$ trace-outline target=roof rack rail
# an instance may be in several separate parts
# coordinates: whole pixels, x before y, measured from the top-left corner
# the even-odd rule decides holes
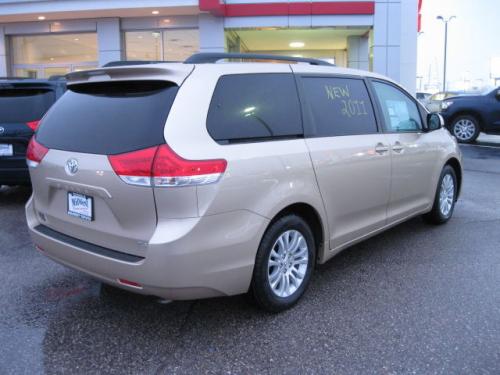
[[[244,53],[212,53],[197,53],[186,59],[184,63],[189,64],[200,64],[215,63],[220,60],[227,59],[256,60],[284,61],[306,63],[313,65],[330,66],[336,66],[323,60],[308,58],[278,55]]]

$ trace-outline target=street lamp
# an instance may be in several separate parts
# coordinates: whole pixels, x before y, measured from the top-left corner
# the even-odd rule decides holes
[[[417,75],[417,84],[419,91],[422,91],[422,86],[423,78],[425,78],[421,75]],[[417,34],[417,50],[419,55],[420,49],[420,42],[419,44],[420,37],[425,33],[422,31],[418,31]],[[419,69],[417,67],[417,74]]]
[[[444,53],[444,58],[443,79],[443,92],[446,92],[446,79],[447,59],[447,48],[448,28],[448,23],[455,18],[457,18],[455,16],[451,16],[447,18],[445,18],[442,16],[438,16],[437,19],[443,21],[445,25],[445,32]]]

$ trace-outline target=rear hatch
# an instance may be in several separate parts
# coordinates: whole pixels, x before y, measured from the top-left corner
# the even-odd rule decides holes
[[[12,82],[5,81],[0,83],[0,158],[16,157],[22,162],[25,156],[27,144],[42,117],[55,101],[56,97],[54,87],[48,83],[44,83],[16,81]]]
[[[146,177],[137,172],[146,161],[144,154],[164,143],[164,126],[182,80],[190,73],[187,69],[183,68],[184,76],[176,74],[169,78],[168,70],[152,69],[150,75],[144,68],[138,70],[139,76],[129,67],[84,73],[68,86],[68,90],[46,115],[36,134],[32,152],[28,151],[28,159],[36,159],[37,154],[44,158],[39,163],[30,161],[30,170],[33,186],[34,205],[40,221],[45,226],[75,238],[115,250],[142,256],[155,229],[157,221],[154,192]],[[119,176],[119,174],[134,175],[138,177]],[[120,168],[131,172],[118,173]]]

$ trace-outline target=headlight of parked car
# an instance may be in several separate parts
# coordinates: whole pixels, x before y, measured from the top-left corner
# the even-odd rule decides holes
[[[453,103],[453,101],[444,101],[443,103],[442,101],[441,108],[443,110],[447,110]]]

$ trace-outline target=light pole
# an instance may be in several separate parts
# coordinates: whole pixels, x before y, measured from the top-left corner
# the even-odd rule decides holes
[[[419,43],[420,39],[420,37],[425,33],[422,31],[418,31],[417,34],[417,55],[420,55],[421,43]],[[417,75],[417,84],[419,90],[422,91],[422,82],[424,77],[422,75]],[[417,66],[417,74],[418,74],[418,70],[419,70]]]
[[[446,90],[446,80],[447,60],[447,48],[448,28],[448,23],[455,18],[457,18],[455,16],[451,16],[447,18],[445,18],[442,16],[438,16],[437,19],[443,21],[445,25],[445,32],[444,53],[444,57],[443,78],[443,92],[447,91]]]

